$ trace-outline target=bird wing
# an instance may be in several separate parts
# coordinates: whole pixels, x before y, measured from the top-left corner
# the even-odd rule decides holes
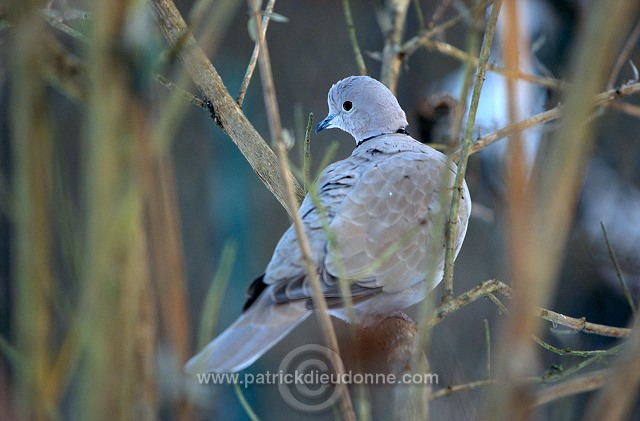
[[[455,168],[445,156],[435,151],[429,153],[409,151],[395,154],[379,161],[365,172],[351,191],[344,199],[329,228],[336,240],[324,259],[327,272],[336,277],[354,280],[356,285],[366,288],[381,288],[386,292],[400,291],[425,279],[428,273],[432,274],[431,284],[435,286],[441,279],[435,279],[441,270],[444,253],[444,228],[450,201]],[[461,246],[470,209],[469,196],[465,186],[466,197],[461,206],[458,242]]]
[[[312,256],[320,277],[322,291],[331,307],[341,306],[338,279],[350,280],[350,292],[355,301],[365,299],[382,291],[392,292],[401,290],[425,279],[430,262],[427,253],[435,250],[438,254],[432,263],[434,278],[441,269],[444,252],[444,222],[448,215],[448,206],[440,206],[441,202],[449,205],[455,168],[448,158],[436,151],[420,149],[381,156],[377,161],[358,168],[357,162],[348,159],[328,168],[318,182],[318,198],[315,202],[307,195],[300,211],[311,248]],[[278,303],[309,299],[312,293],[304,268],[295,232],[291,227],[281,239],[268,266],[264,282],[274,287],[270,289],[273,300]],[[465,185],[460,210],[456,251],[461,247],[470,210],[470,199]],[[440,241],[442,246],[435,246],[434,241]],[[431,280],[434,286],[440,278]]]
[[[311,250],[311,257],[318,270],[323,293],[329,300],[330,306],[340,306],[340,294],[336,277],[325,269],[324,263],[327,249],[329,227],[344,199],[358,183],[361,176],[367,165],[367,160],[352,156],[344,160],[336,162],[325,169],[315,184],[315,195],[309,193],[304,200],[299,211]],[[309,299],[312,295],[312,290],[307,277],[296,233],[293,226],[287,230],[278,243],[263,279],[256,282],[274,286],[270,290],[273,300],[278,303]],[[377,292],[380,289],[351,284],[351,295],[355,298]],[[257,284],[253,291],[260,291],[261,286]]]

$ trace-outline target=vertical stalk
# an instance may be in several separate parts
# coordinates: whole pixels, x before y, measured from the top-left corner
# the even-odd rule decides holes
[[[125,0],[107,2],[95,1],[93,11],[93,31],[89,45],[89,120],[84,172],[84,195],[87,217],[85,244],[87,253],[83,268],[82,291],[80,314],[84,319],[82,335],[84,352],[75,412],[78,419],[134,419],[155,417],[155,393],[152,367],[154,318],[148,310],[152,300],[150,296],[148,258],[142,220],[143,210],[141,182],[136,164],[135,145],[139,136],[145,136],[144,115],[132,91],[135,68],[126,53],[128,47],[123,34],[131,4]]]
[[[52,148],[51,129],[46,106],[45,86],[39,60],[42,54],[39,47],[44,44],[44,31],[36,9],[28,4],[15,7],[20,10],[13,34],[13,60],[11,64],[12,102],[11,108],[13,163],[13,188],[15,200],[10,209],[14,224],[13,246],[14,254],[12,270],[14,274],[14,325],[17,349],[23,363],[17,367],[16,377],[18,386],[16,395],[18,409],[23,419],[46,420],[53,404],[47,400],[46,387],[51,366],[53,320],[52,303],[53,286],[51,214],[52,172]]]

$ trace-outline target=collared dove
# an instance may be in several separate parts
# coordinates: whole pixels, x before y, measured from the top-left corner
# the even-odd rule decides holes
[[[299,211],[310,243],[311,253],[332,315],[347,319],[339,289],[338,279],[349,280],[355,315],[349,321],[366,325],[420,301],[442,279],[445,251],[444,222],[447,218],[456,166],[443,154],[413,139],[406,133],[407,119],[395,97],[383,84],[369,77],[351,76],[333,85],[328,95],[329,114],[317,127],[316,132],[330,128],[340,128],[353,136],[358,143],[351,156],[328,166],[316,180],[317,201],[309,194],[304,198]],[[312,313],[312,295],[294,228],[290,227],[281,238],[263,276],[255,280],[248,291],[249,298],[240,317],[186,364],[186,372],[236,372],[250,365]],[[455,244],[456,256],[465,235],[471,206],[468,189],[464,183]]]

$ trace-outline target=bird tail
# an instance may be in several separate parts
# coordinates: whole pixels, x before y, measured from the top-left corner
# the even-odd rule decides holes
[[[276,304],[272,301],[270,291],[263,291],[257,301],[249,308],[230,326],[205,347],[202,351],[188,361],[185,366],[185,371],[191,374],[209,372],[226,373],[239,371],[249,366],[277,343],[308,316],[311,312],[306,306],[304,301]]]

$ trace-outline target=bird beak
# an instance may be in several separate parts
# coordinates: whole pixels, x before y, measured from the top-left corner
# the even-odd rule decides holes
[[[317,133],[325,129],[335,127],[331,125],[331,122],[335,116],[330,114],[325,118],[325,119],[320,122],[316,128],[315,132]]]

